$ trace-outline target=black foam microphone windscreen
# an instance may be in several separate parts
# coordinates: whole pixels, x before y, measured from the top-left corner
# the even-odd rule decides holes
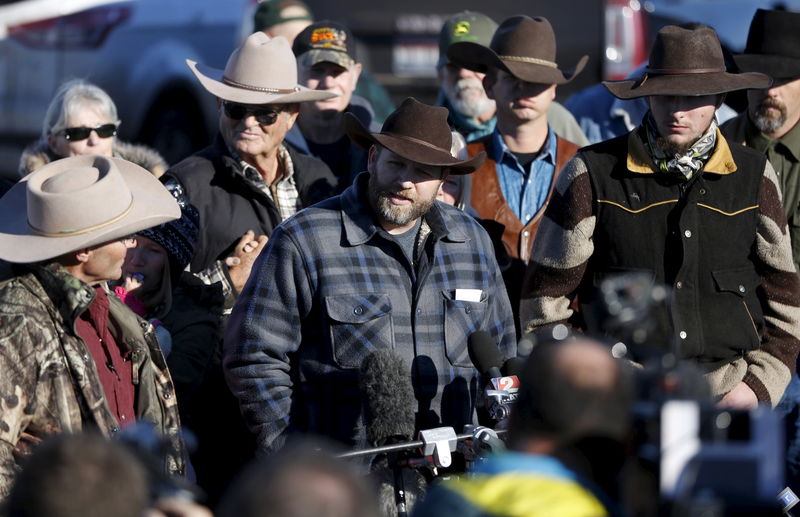
[[[415,429],[415,412],[416,402],[412,386],[410,369],[394,351],[382,348],[371,353],[362,362],[359,373],[359,387],[362,401],[364,421],[367,441],[374,446],[395,442],[411,440]]]
[[[523,370],[525,364],[525,360],[519,357],[514,357],[507,360],[503,365],[501,369],[504,376],[520,376]]]
[[[477,331],[469,335],[468,342],[468,352],[474,366],[480,373],[488,378],[501,377],[500,368],[503,364],[503,358],[494,339],[491,335],[484,331]]]

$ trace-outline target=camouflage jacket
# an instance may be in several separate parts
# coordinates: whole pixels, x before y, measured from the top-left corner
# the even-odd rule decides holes
[[[45,266],[34,266],[0,284],[0,500],[7,495],[21,459],[37,443],[50,434],[93,428],[109,438],[120,429],[116,418],[109,408],[94,362],[85,344],[75,331],[75,320],[89,306],[95,295],[94,289],[68,273],[56,263]],[[181,476],[184,467],[178,410],[172,382],[151,325],[137,316],[114,296],[110,296],[110,330],[119,345],[130,352],[135,386],[137,420],[151,422],[173,444],[172,451],[164,461],[165,471]]]

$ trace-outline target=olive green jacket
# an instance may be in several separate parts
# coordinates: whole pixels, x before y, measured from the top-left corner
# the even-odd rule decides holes
[[[75,332],[75,321],[89,306],[95,295],[94,289],[55,264],[26,267],[11,278],[0,283],[0,499],[7,495],[19,466],[21,457],[46,436],[54,433],[75,432],[91,428],[110,438],[119,431],[119,425],[106,400],[94,362],[85,343]],[[151,325],[137,316],[112,294],[109,298],[109,329],[123,352],[130,352],[136,396],[136,414],[138,421],[149,421],[170,441],[172,450],[164,460],[165,472],[181,476],[184,468],[184,453],[177,405],[172,382]]]
[[[777,174],[781,188],[783,206],[787,219],[789,231],[792,243],[792,254],[798,272],[800,273],[800,124],[798,124],[780,139],[774,140],[770,139],[761,133],[750,121],[745,111],[727,122],[720,128],[725,137],[732,141],[751,147],[765,154],[773,166]]]

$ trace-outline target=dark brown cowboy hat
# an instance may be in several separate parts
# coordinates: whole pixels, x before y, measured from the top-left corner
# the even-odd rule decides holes
[[[734,57],[734,61],[742,72],[759,72],[767,74],[776,79],[794,79],[800,77],[800,13],[784,11],[758,9],[751,22],[746,47],[743,53]]]
[[[459,42],[451,44],[446,54],[452,63],[464,68],[484,73],[490,68],[500,69],[523,81],[545,84],[563,84],[569,82],[580,73],[586,64],[589,56],[583,56],[578,62],[573,72],[565,72],[559,69],[555,61],[556,53],[556,42],[554,32],[548,20],[542,17],[531,18],[523,15],[517,15],[503,21],[494,34],[489,47],[473,42]]]
[[[719,94],[740,89],[758,89],[768,87],[772,80],[766,75],[759,73],[749,73],[733,74],[727,72],[722,49],[715,31],[709,27],[701,27],[690,29],[673,26],[665,26],[657,34],[644,75],[638,79],[618,81],[604,81],[603,85],[616,97],[626,99],[658,95],[697,96]]]
[[[447,122],[448,112],[447,108],[430,106],[409,97],[391,114],[387,118],[380,133],[370,133],[354,115],[345,113],[344,129],[347,134],[356,144],[365,149],[377,144],[408,160],[424,165],[449,168],[451,174],[469,174],[481,167],[485,161],[487,155],[482,152],[468,160],[460,161],[451,154],[452,135]]]

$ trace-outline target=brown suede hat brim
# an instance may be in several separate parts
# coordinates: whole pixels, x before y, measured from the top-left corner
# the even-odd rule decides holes
[[[410,161],[424,165],[449,168],[451,174],[462,175],[471,173],[483,166],[487,156],[484,151],[467,160],[461,161],[454,157],[448,152],[421,140],[414,139],[404,135],[396,135],[389,133],[372,133],[352,114],[346,113],[344,118],[343,127],[349,138],[363,149],[367,150],[373,145],[377,144]]]
[[[611,94],[620,99],[630,99],[649,96],[669,95],[684,96],[696,96],[720,94],[732,91],[748,89],[762,89],[770,86],[772,82],[771,78],[763,74],[754,72],[737,74],[725,72],[674,74],[650,75],[646,74],[637,79],[617,81],[603,81],[603,85],[608,89]]]
[[[565,72],[556,67],[524,60],[519,61],[504,59],[499,56],[490,48],[474,42],[459,42],[449,45],[447,55],[451,62],[457,66],[485,74],[491,68],[500,69],[523,81],[544,84],[566,84],[573,80],[584,68],[588,60],[588,56],[581,57],[575,67],[574,71]]]

